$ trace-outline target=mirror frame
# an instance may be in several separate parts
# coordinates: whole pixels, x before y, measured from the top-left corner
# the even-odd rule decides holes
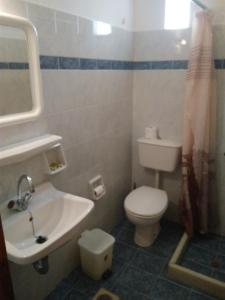
[[[0,116],[0,127],[18,124],[36,119],[41,113],[43,109],[43,96],[41,76],[40,69],[40,63],[38,41],[38,36],[37,31],[33,24],[29,20],[25,18],[9,14],[4,13],[0,13],[0,25],[18,28],[24,31],[26,35],[28,54],[29,70],[31,90],[32,102],[32,110],[25,112],[13,114],[9,114],[4,116]]]

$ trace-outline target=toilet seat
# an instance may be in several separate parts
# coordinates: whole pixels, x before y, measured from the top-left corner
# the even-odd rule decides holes
[[[157,219],[156,218],[161,216],[164,212],[166,209],[162,211],[158,214],[154,215],[141,215],[133,212],[126,208],[126,212],[134,217],[145,220]]]
[[[163,214],[165,211],[167,207],[168,203],[168,198],[166,192],[158,189],[145,186],[136,189],[129,194],[126,198],[124,204],[126,210],[133,215],[140,218],[147,218],[149,219],[157,217]]]

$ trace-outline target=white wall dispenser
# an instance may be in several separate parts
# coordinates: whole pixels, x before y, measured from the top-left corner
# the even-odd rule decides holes
[[[62,171],[67,168],[67,163],[63,147],[62,147],[61,143],[58,143],[56,144],[47,150],[43,153],[45,162],[46,164],[46,173],[50,175],[54,175]]]
[[[89,183],[90,189],[92,196],[93,200],[99,200],[106,194],[106,190],[103,179],[102,175],[97,175],[97,176],[90,180]]]

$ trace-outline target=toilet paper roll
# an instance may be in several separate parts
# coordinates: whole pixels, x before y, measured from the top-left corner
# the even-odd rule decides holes
[[[99,199],[99,197],[101,197],[104,193],[105,195],[105,189],[103,185],[100,185],[95,188],[94,189],[94,194],[97,199]]]
[[[145,128],[145,137],[149,139],[157,139],[158,137],[158,131],[157,127],[152,126],[150,127]]]

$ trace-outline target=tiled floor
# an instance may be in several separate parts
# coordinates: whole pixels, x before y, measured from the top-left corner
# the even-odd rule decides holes
[[[89,300],[95,295],[99,288],[103,287],[120,296],[121,300],[211,300],[215,299],[184,285],[179,284],[168,279],[166,275],[167,268],[167,264],[182,234],[182,228],[174,223],[163,220],[161,233],[157,240],[152,247],[146,248],[141,248],[135,245],[133,241],[134,231],[134,227],[126,221],[123,222],[115,228],[112,233],[116,238],[116,242],[114,250],[113,269],[112,275],[108,280],[95,281],[90,279],[86,276],[78,269],[75,270],[57,286],[55,290],[48,296],[46,300]]]
[[[220,280],[225,282],[225,238],[217,236],[209,233],[206,237],[196,237],[191,241],[186,250],[182,260],[180,264],[188,268],[203,274]]]

